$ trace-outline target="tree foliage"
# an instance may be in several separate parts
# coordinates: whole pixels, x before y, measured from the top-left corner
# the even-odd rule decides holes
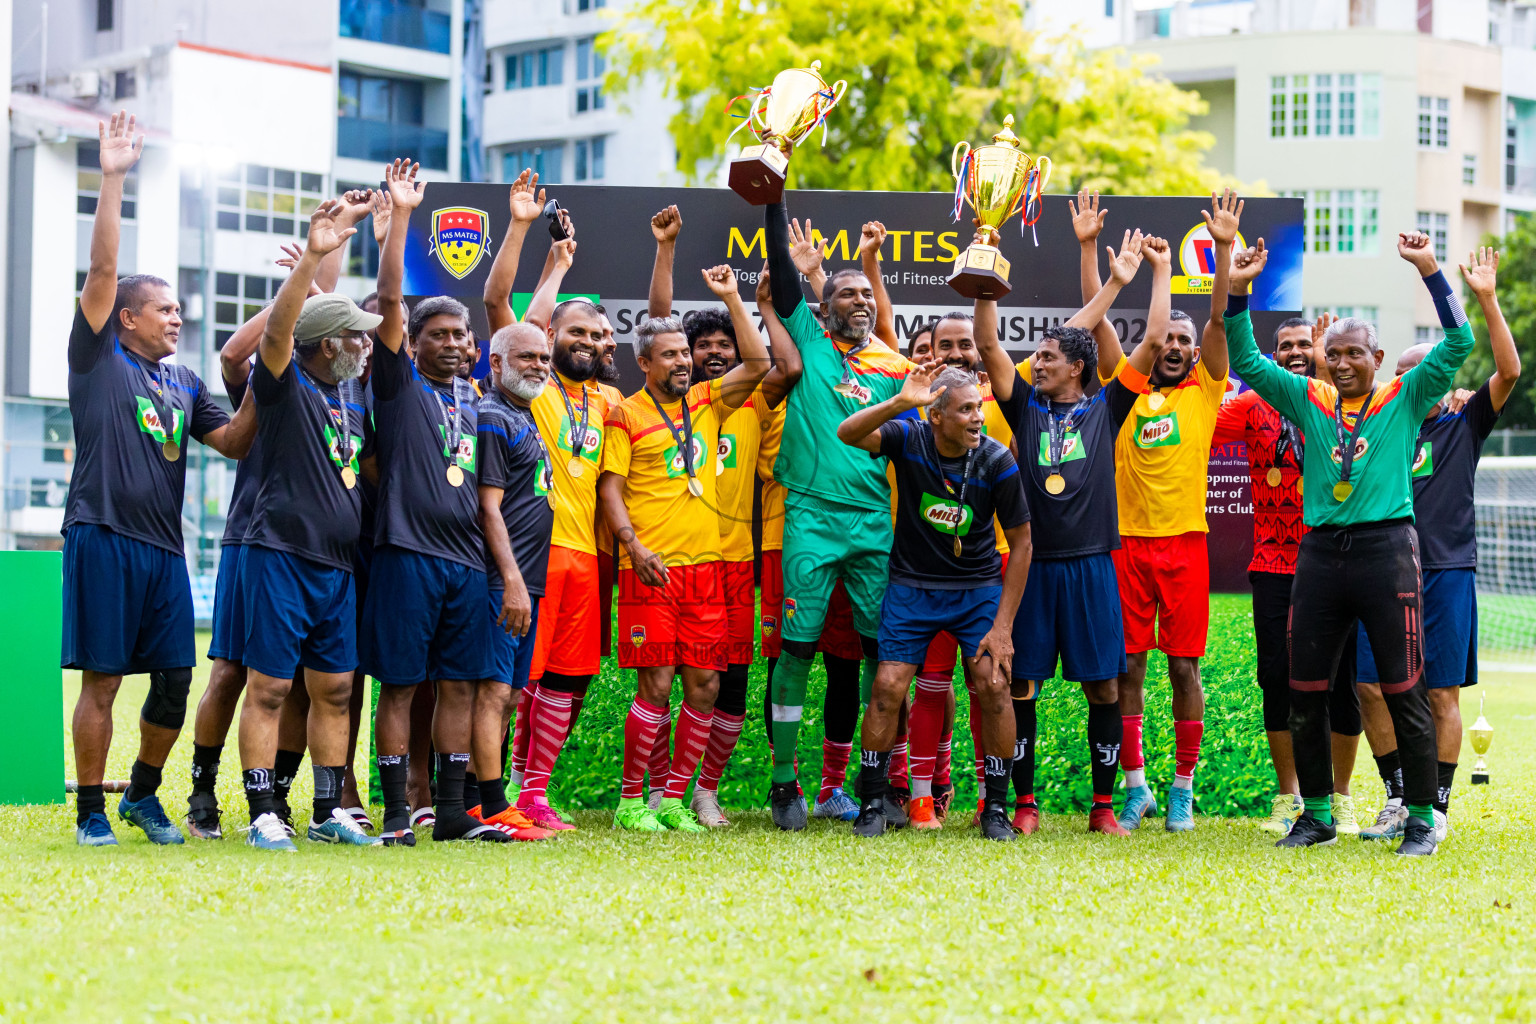
[[[1498,271],[1498,296],[1500,308],[1512,332],[1522,363],[1522,378],[1505,405],[1499,427],[1536,429],[1536,215],[1518,219],[1515,229],[1500,239],[1490,239],[1487,243],[1497,245],[1502,254]],[[1493,374],[1494,368],[1486,321],[1478,304],[1469,294],[1466,299],[1466,309],[1476,337],[1475,347],[1459,373],[1458,386],[1475,390]],[[1448,275],[1455,272],[1454,267],[1446,267]]]
[[[1147,73],[1156,58],[1108,50],[1089,51],[1075,37],[1044,38],[1025,30],[1019,2],[1006,0],[638,0],[624,23],[602,39],[610,58],[609,88],[619,93],[654,74],[680,108],[668,126],[678,152],[678,168],[692,181],[711,180],[724,159],[752,140],[745,131],[725,142],[740,121],[724,113],[728,100],[770,83],[777,71],[821,60],[824,78],[848,80],[848,92],[829,119],[825,146],[819,131],[795,152],[788,175],[790,187],[865,190],[941,190],[953,188],[949,157],[956,141],[985,144],[1010,112],[1027,153],[1049,155],[1055,167],[1047,190],[1059,193],[1085,187],[1125,194],[1206,194],[1224,180],[1201,161],[1215,139],[1187,124],[1208,109],[1201,97]],[[745,114],[751,97],[738,103],[732,113]]]

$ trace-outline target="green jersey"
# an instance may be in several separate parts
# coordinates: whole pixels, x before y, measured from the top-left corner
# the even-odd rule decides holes
[[[849,415],[898,395],[912,364],[874,337],[852,354],[830,338],[802,298],[791,317],[782,320],[798,348],[804,367],[802,376],[788,395],[782,439],[774,466],[774,479],[789,489],[788,502],[792,504],[797,493],[874,511],[891,511],[890,486],[886,474],[887,460],[839,441],[836,430]]]

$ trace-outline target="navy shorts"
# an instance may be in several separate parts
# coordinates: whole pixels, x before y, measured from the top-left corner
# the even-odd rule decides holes
[[[1477,685],[1477,616],[1475,570],[1470,568],[1423,571],[1424,675],[1427,687],[1432,689]],[[1379,684],[1379,677],[1372,652],[1363,627],[1357,625],[1357,679],[1359,683]]]
[[[1117,577],[1112,557],[1106,553],[1071,559],[1033,561],[1013,627],[1014,656],[1012,674],[1015,679],[1044,682],[1054,676],[1059,658],[1064,678],[1076,682],[1092,682],[1114,678],[1127,669]]]
[[[491,678],[495,669],[486,612],[488,592],[486,573],[451,560],[386,545],[375,548],[359,640],[362,664],[367,673],[387,685],[413,685],[427,680],[476,681]]]
[[[964,590],[928,589],[892,583],[888,585],[881,607],[878,640],[880,660],[920,666],[925,662],[928,646],[940,632],[948,632],[956,638],[965,657],[974,657],[979,643],[994,625],[1002,589],[1000,585]]]
[[[175,668],[192,668],[196,663],[191,587],[184,556],[95,524],[74,524],[67,530],[63,550],[62,667],[116,675],[130,675]]]
[[[246,545],[240,583],[245,613],[243,662],[247,668],[280,679],[292,679],[300,666],[326,673],[352,673],[357,666],[355,595],[352,574],[293,554],[255,545]]]
[[[208,654],[209,658],[243,662],[245,620],[240,582],[245,548],[243,544],[227,544],[222,546],[216,580],[213,611],[211,623],[212,633]]]
[[[490,611],[490,640],[495,670],[484,678],[507,684],[517,691],[525,688],[529,682],[537,631],[540,600],[538,596],[531,596],[532,612],[528,631],[523,637],[504,629],[498,621],[504,592],[501,587],[488,589],[488,603]]]
[[[366,598],[371,577],[371,568],[374,551],[371,537],[360,537],[356,545],[353,566],[354,583],[359,629],[361,628],[362,615],[366,604]]]

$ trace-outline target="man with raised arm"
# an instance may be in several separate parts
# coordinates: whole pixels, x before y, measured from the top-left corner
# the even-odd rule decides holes
[[[1411,472],[1419,425],[1447,391],[1474,342],[1459,300],[1437,265],[1427,235],[1399,234],[1398,254],[1415,267],[1432,297],[1446,335],[1417,366],[1382,383],[1376,377],[1382,356],[1372,324],[1351,318],[1334,324],[1323,339],[1331,385],[1292,374],[1261,357],[1254,342],[1247,304],[1249,288],[1267,259],[1262,240],[1234,260],[1226,320],[1234,371],[1306,436],[1303,475],[1304,520],[1311,530],[1300,543],[1289,626],[1291,705],[1289,723],[1304,811],[1278,846],[1298,848],[1337,841],[1331,805],[1332,776],[1328,690],[1349,635],[1359,620],[1375,652],[1382,692],[1399,741],[1408,816],[1398,854],[1427,856],[1435,852],[1436,740],[1419,641],[1423,624],[1419,537],[1415,529]]]
[[[606,424],[607,444],[599,490],[609,528],[622,546],[618,578],[618,659],[620,667],[637,670],[637,693],[626,722],[622,784],[615,826],[636,831],[703,830],[696,815],[681,799],[708,741],[721,670],[725,669],[727,622],[721,575],[718,481],[710,453],[717,451],[721,423],[755,393],[769,366],[767,351],[738,294],[734,270],[723,264],[702,272],[708,288],[726,304],[735,322],[742,363],[720,377],[692,384],[692,358],[680,320],[670,317],[650,317],[637,330],[636,358],[647,379],[644,388],[611,411]],[[675,749],[658,808],[653,812],[642,796],[645,770],[659,733],[671,727],[669,700],[674,673],[682,676],[684,699],[676,732]]]
[[[1459,268],[1485,315],[1496,372],[1455,411],[1436,401],[1419,427],[1412,465],[1414,518],[1425,527],[1419,531],[1423,577],[1423,663],[1437,739],[1437,788],[1433,817],[1437,844],[1449,835],[1448,810],[1462,739],[1460,688],[1477,684],[1477,630],[1475,496],[1475,471],[1483,446],[1520,378],[1521,365],[1514,339],[1498,304],[1496,283],[1500,253],[1483,247]],[[1380,674],[1367,636],[1361,631],[1358,656],[1361,703],[1372,737],[1393,735]],[[1388,838],[1405,828],[1406,811],[1390,798],[1376,826],[1361,835],[1366,839]],[[1395,371],[1402,377],[1434,351],[1429,345],[1415,345],[1400,356]],[[1372,749],[1379,761],[1401,759],[1394,743],[1391,749]]]
[[[124,179],[143,150],[135,119],[121,111],[99,126],[102,183],[93,221],[88,269],[67,343],[68,393],[77,452],[63,522],[62,666],[82,671],[81,691],[71,724],[77,782],[77,844],[107,847],[118,843],[106,814],[103,780],[113,729],[113,705],[124,675],[149,674],[151,680],[139,721],[140,746],[117,814],[158,844],[181,844],[185,838],[157,800],[163,765],[182,728],[195,658],[191,593],[181,527],[189,435],[229,458],[244,459],[256,430],[254,407],[245,402],[232,421],[214,402],[202,381],[186,366],[163,361],[176,352],[182,323],[174,289],[165,280],[145,273],[117,279]]]
[[[998,340],[996,301],[977,300],[975,336],[997,400],[1014,433],[1026,498],[1032,515],[1032,565],[1013,627],[1012,693],[1014,700],[1033,703],[1060,660],[1065,678],[1080,683],[1088,702],[1087,736],[1091,759],[1092,801],[1088,831],[1123,836],[1129,834],[1116,821],[1112,804],[1122,725],[1117,702],[1117,681],[1126,666],[1118,589],[1111,554],[1121,543],[1116,520],[1114,448],[1116,438],[1166,341],[1166,332],[1150,332],[1118,374],[1090,397],[1083,383],[1098,362],[1095,339],[1085,326],[1097,323],[1139,268],[1143,240],[1138,230],[1111,259],[1111,279],[1067,325],[1049,329],[1030,359],[1030,380],[1022,379]],[[1027,835],[1039,827],[1038,807],[1024,807],[1014,822]],[[1032,741],[1025,756],[1035,756]]]

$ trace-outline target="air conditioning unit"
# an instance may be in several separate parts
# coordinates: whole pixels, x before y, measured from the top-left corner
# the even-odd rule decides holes
[[[77,99],[96,99],[99,95],[101,83],[101,76],[98,71],[90,70],[72,72],[69,77],[70,95]]]

